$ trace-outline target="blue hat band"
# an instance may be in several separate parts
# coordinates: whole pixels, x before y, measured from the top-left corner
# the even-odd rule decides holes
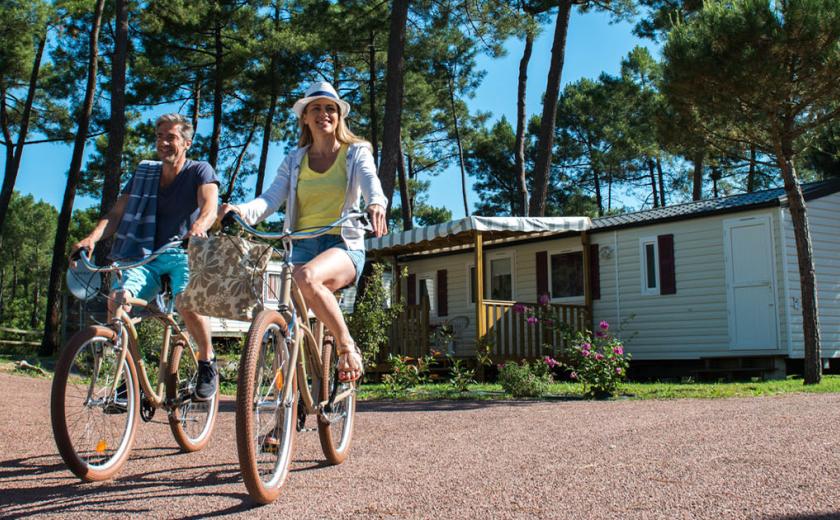
[[[337,96],[327,91],[317,91],[307,95],[306,97],[327,97],[329,98],[338,100]]]

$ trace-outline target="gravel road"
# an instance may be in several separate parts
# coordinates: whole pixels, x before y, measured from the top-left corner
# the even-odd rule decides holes
[[[299,436],[292,471],[283,495],[272,505],[257,507],[249,499],[239,475],[235,450],[234,402],[222,400],[218,427],[208,448],[196,454],[180,454],[160,413],[151,424],[140,424],[133,455],[113,482],[83,485],[65,469],[52,439],[49,417],[49,381],[0,373],[0,393],[6,401],[0,408],[0,517],[44,516],[99,517],[206,518],[210,517],[399,519],[408,518],[730,519],[753,518],[824,520],[840,516],[840,395],[791,395],[767,398],[713,400],[505,402],[361,402],[351,456],[342,466],[324,466],[316,432],[304,432]]]

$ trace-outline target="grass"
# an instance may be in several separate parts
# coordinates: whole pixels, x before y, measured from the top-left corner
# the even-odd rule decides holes
[[[824,375],[820,384],[805,386],[801,377],[791,376],[783,380],[742,382],[699,383],[695,382],[630,382],[620,385],[619,397],[641,400],[695,398],[711,399],[720,398],[768,396],[795,393],[840,393],[840,375]],[[383,383],[363,383],[358,390],[359,400],[394,399],[410,401],[417,400],[507,400],[512,398],[503,391],[500,385],[487,383],[469,385],[467,392],[457,392],[451,385],[444,383],[425,384],[392,394]],[[42,378],[33,372],[16,369],[15,363],[23,359],[50,372],[55,364],[55,359],[15,354],[0,354],[0,371]],[[551,385],[546,399],[583,399],[583,391],[580,383],[560,382]],[[225,395],[236,395],[236,381],[222,381],[221,392]]]

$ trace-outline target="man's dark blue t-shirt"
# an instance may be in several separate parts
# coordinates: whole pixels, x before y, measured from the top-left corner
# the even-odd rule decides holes
[[[155,244],[153,248],[157,249],[168,242],[174,237],[180,238],[187,233],[199,215],[198,200],[198,191],[200,186],[210,183],[220,184],[210,163],[202,161],[195,161],[187,159],[183,167],[172,183],[165,188],[159,186],[157,200]],[[130,193],[133,176],[124,189],[124,193]]]

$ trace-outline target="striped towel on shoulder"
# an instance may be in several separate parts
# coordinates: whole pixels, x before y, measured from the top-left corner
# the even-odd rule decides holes
[[[156,226],[157,197],[160,175],[162,171],[162,163],[158,161],[141,161],[136,170],[130,186],[129,197],[124,213],[117,230],[110,256],[112,260],[137,260],[149,255],[154,249]]]

